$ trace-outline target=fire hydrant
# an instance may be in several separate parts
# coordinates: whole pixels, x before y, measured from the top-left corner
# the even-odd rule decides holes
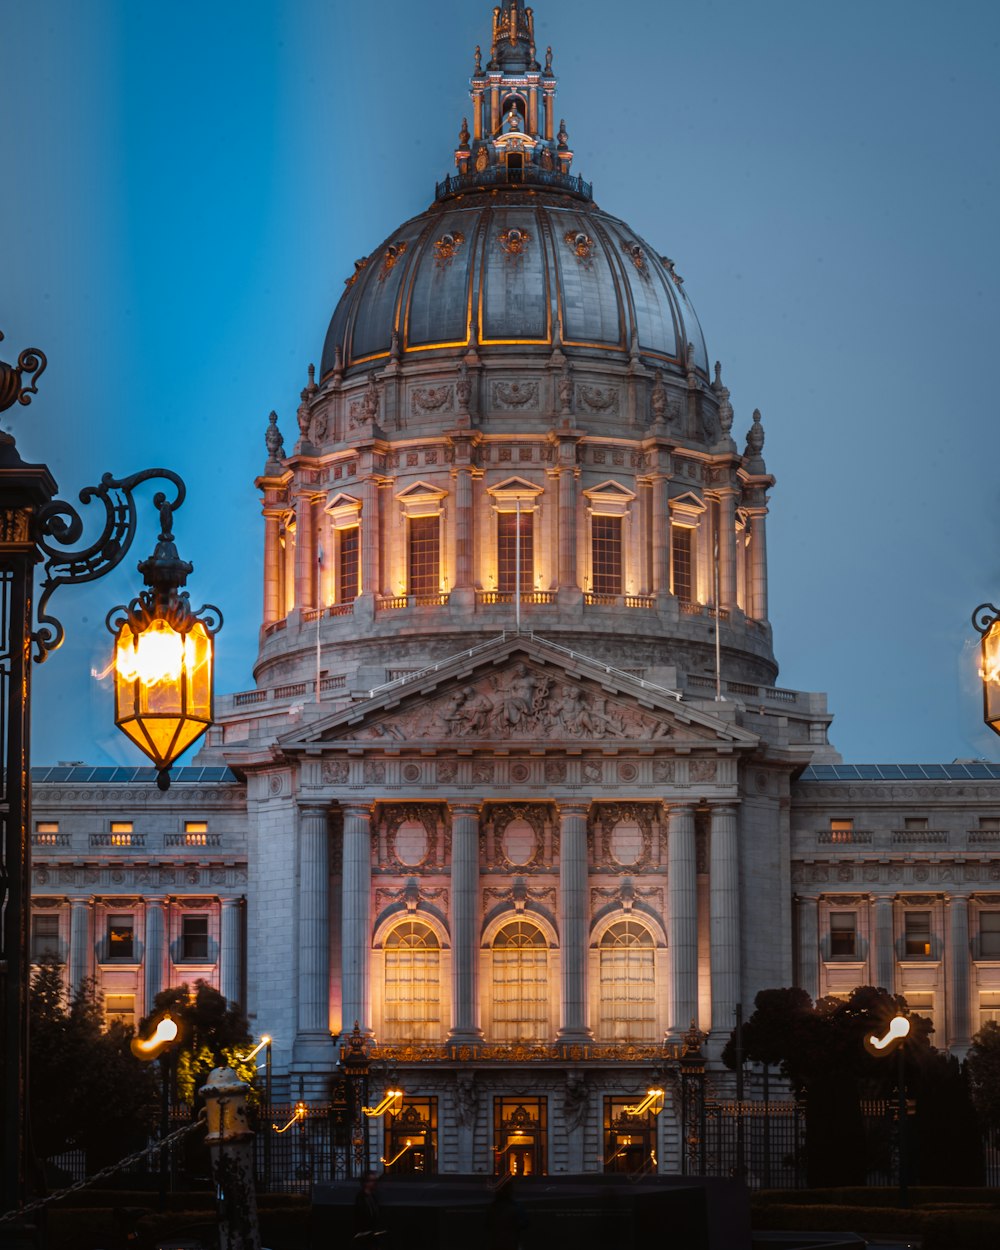
[[[225,1067],[212,1070],[201,1092],[204,1096],[207,1125],[206,1141],[210,1149],[213,1173],[219,1197],[220,1250],[261,1250],[257,1215],[253,1161],[253,1134],[247,1119],[247,1086],[231,1068]]]

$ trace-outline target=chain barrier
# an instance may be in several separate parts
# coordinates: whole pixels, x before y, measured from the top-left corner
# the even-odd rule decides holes
[[[175,1142],[198,1129],[206,1127],[204,1120],[198,1120],[190,1124],[186,1125],[164,1138],[108,1166],[91,1176],[26,1205],[0,1215],[0,1225],[20,1218],[59,1200],[72,1193],[90,1186],[143,1159],[153,1155],[169,1147]]]

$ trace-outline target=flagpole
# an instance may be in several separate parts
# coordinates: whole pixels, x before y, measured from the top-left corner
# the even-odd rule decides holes
[[[520,500],[519,497],[516,501],[516,531],[515,554],[515,596],[516,618],[516,629],[519,634],[521,627],[521,551]]]
[[[715,515],[714,566],[715,631],[716,701],[722,701],[721,684],[721,646],[720,629],[721,615],[720,592],[720,550],[718,524],[720,512],[716,511]]]
[[[322,542],[317,546],[317,592],[316,597],[318,609],[316,619],[316,661],[315,684],[315,700],[318,704],[321,700],[321,638],[320,627],[323,611],[322,575],[323,571],[323,553]]]

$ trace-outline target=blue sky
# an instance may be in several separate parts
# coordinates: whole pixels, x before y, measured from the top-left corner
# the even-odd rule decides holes
[[[994,366],[1000,314],[1000,170],[998,164],[1000,5],[959,0],[946,8],[923,0],[719,0],[688,3],[539,0],[535,7],[538,45],[550,44],[577,170],[594,183],[596,200],[674,258],[702,320],[711,359],[721,358],[742,436],[757,405],[763,411],[768,467],[777,475],[769,532],[771,612],[782,685],[829,692],[835,742],[848,761],[943,761],[975,755],[1000,760],[1000,740],[982,727],[969,614],[979,601],[1000,596]],[[0,118],[6,173],[0,211],[5,277],[0,315],[5,360],[36,343],[50,359],[34,404],[3,415],[25,458],[48,461],[66,498],[108,470],[121,475],[158,463],[180,471],[190,491],[175,525],[181,554],[195,563],[191,599],[218,601],[227,618],[219,640],[219,689],[250,688],[260,610],[261,523],[252,479],[263,467],[266,414],[275,407],[287,437],[295,430],[294,409],[346,276],[397,224],[425,208],[452,159],[476,43],[489,44],[490,3],[348,5],[321,0],[192,3],[143,0],[0,0],[9,58],[0,85]],[[134,565],[155,539],[150,503],[133,553],[117,573],[92,587],[60,590],[52,605],[67,627],[67,644],[36,672],[35,760],[140,761],[111,725],[110,694],[89,676],[106,662],[105,611],[138,589]]]

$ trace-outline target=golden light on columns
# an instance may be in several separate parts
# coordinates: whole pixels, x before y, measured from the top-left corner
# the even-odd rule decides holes
[[[180,590],[194,566],[180,559],[172,535],[172,506],[160,492],[153,500],[160,512],[161,532],[154,554],[138,565],[148,588],[128,605],[119,605],[108,614],[107,627],[114,636],[115,724],[151,759],[158,771],[157,784],[163,791],[169,787],[169,770],[174,761],[205,732],[213,720],[214,637],[222,623],[221,612],[212,605],[192,611],[187,591]]]
[[[995,732],[1000,734],[1000,611],[993,604],[982,604],[973,612],[972,623],[981,636],[981,658],[980,673],[983,689],[984,721]]]

